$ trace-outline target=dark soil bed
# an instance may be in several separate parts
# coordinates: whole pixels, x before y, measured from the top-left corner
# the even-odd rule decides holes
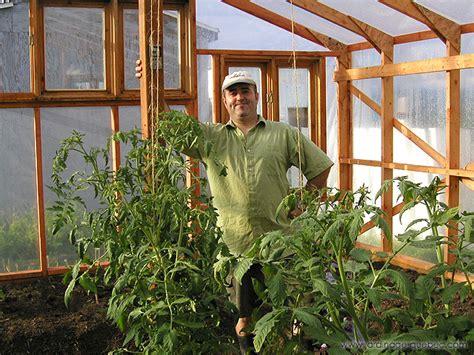
[[[74,292],[70,308],[65,307],[63,297],[66,287],[62,282],[62,276],[53,276],[45,278],[4,283],[0,283],[0,354],[105,354],[110,351],[121,346],[123,339],[120,332],[106,317],[106,309],[110,291],[105,289],[99,290],[98,304],[93,295],[89,295],[78,286]]]

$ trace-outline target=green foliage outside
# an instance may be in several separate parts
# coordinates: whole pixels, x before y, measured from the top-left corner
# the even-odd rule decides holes
[[[53,165],[54,189],[59,199],[51,209],[55,214],[53,234],[69,229],[69,239],[76,247],[80,260],[64,277],[69,284],[64,300],[68,304],[76,283],[95,294],[99,282],[114,287],[107,314],[127,335],[121,351],[133,349],[146,353],[236,353],[233,325],[236,319],[235,309],[228,301],[223,281],[232,269],[240,279],[253,263],[260,263],[266,276],[266,285],[255,284],[263,305],[253,315],[254,322],[248,330],[254,333],[254,347],[263,354],[301,354],[324,344],[329,345],[329,353],[379,353],[385,349],[364,349],[362,345],[373,340],[404,342],[474,340],[473,320],[466,315],[453,315],[452,302],[467,302],[473,298],[472,283],[455,283],[443,275],[458,272],[467,275],[474,273],[474,252],[468,247],[474,242],[473,215],[437,202],[443,188],[441,180],[434,180],[427,188],[401,178],[395,180],[405,204],[402,214],[419,203],[429,210],[428,218],[413,221],[402,234],[395,236],[402,244],[397,253],[409,246],[434,249],[439,252],[443,245],[449,245],[458,257],[455,265],[445,265],[441,258],[428,275],[420,275],[412,282],[403,271],[391,268],[390,261],[396,254],[372,253],[355,247],[355,241],[367,217],[388,236],[392,238],[382,211],[371,203],[366,188],[344,193],[335,189],[320,192],[298,191],[289,195],[279,207],[289,209],[298,206],[306,211],[293,222],[294,232],[289,236],[277,231],[260,236],[246,255],[238,258],[231,256],[219,239],[220,235],[211,199],[204,195],[193,197],[193,188],[183,187],[184,175],[189,168],[178,151],[200,143],[212,150],[208,142],[203,142],[199,126],[195,120],[181,113],[173,112],[162,116],[154,140],[140,140],[135,132],[117,134],[112,138],[133,146],[122,166],[115,174],[109,167],[100,169],[97,162],[100,155],[107,162],[109,148],[85,150],[81,135],[77,133],[63,142]],[[79,153],[92,170],[90,174],[78,172],[62,179],[70,153]],[[77,192],[92,188],[102,207],[88,211]],[[443,238],[450,221],[458,221],[457,240]],[[93,259],[85,252],[91,246],[104,252]],[[344,344],[357,340],[362,347],[351,349]],[[395,182],[387,181],[378,193],[377,198]],[[111,263],[105,268],[97,267],[102,260]],[[77,220],[78,206],[86,212]],[[423,240],[418,240],[421,233],[430,234]],[[89,267],[80,272],[81,263]],[[193,199],[200,203],[190,204]]]

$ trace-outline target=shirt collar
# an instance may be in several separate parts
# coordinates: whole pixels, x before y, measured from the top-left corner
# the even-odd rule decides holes
[[[258,115],[258,121],[256,125],[261,125],[265,126],[266,124],[266,120],[260,115]],[[228,127],[236,128],[236,126],[232,119],[228,119],[230,120],[224,125]]]

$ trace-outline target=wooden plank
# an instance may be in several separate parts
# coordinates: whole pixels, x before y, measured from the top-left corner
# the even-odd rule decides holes
[[[41,64],[39,60],[41,57],[42,50],[41,50],[43,42],[42,43],[41,29],[41,13],[39,4],[39,0],[30,0],[29,9],[30,45],[30,82],[31,92],[36,96],[41,95]],[[0,95],[0,102],[2,101],[1,97],[5,97],[4,95]]]
[[[37,199],[37,212],[38,234],[38,251],[40,262],[40,268],[42,275],[46,276],[48,267],[47,262],[47,245],[46,238],[45,215],[44,194],[43,171],[42,148],[41,122],[40,109],[35,107],[34,112],[34,129],[35,139],[34,137],[35,149],[36,185]]]
[[[469,189],[474,191],[474,179],[472,178],[462,178],[461,180]],[[469,164],[464,168],[467,170],[474,170],[474,162],[473,162]]]
[[[433,148],[426,142],[409,129],[408,127],[403,124],[397,119],[393,117],[393,126],[398,130],[406,137],[442,166],[444,167],[446,162],[446,158]],[[369,106],[372,110],[381,115],[381,109],[379,105],[359,89],[353,85],[351,85],[350,88],[351,93],[358,98],[364,103]]]
[[[336,81],[351,80],[358,80],[363,79],[416,74],[445,71],[460,69],[474,68],[474,54],[466,54],[462,55],[455,55],[448,57],[400,63],[369,67],[335,71],[333,79]]]
[[[197,58],[197,45],[196,14],[196,0],[189,0],[186,6],[186,14],[188,33],[190,43],[189,47],[190,51],[189,56],[189,63],[187,66],[190,71],[191,71],[190,75],[192,79],[190,89],[190,94],[194,99],[194,113],[195,117],[198,117],[198,78],[197,67],[198,63]]]
[[[24,108],[47,107],[69,107],[73,106],[75,107],[98,106],[112,106],[116,105],[123,106],[136,106],[140,105],[140,99],[126,99],[104,100],[97,100],[91,99],[89,100],[22,100],[0,103],[0,109],[5,108]]]
[[[214,49],[204,49],[200,48],[202,49],[197,49],[197,55],[223,55],[239,57],[245,56],[250,58],[255,57],[263,57],[267,58],[270,56],[275,57],[279,56],[289,58],[293,55],[291,51],[258,50],[236,50]],[[298,58],[305,59],[309,58],[314,60],[314,57],[335,57],[336,53],[329,51],[295,51],[295,53]]]
[[[260,6],[253,3],[249,0],[221,0],[225,3],[250,14],[254,16],[270,23],[276,26],[284,29],[290,32],[294,29],[294,33],[310,41],[318,44],[322,46],[325,46],[318,38],[314,36],[315,31],[313,31],[302,25],[298,23],[294,22],[292,27],[292,21],[285,17],[279,15],[265,8]]]
[[[2,282],[18,280],[23,279],[36,278],[45,276],[41,270],[29,270],[27,271],[23,271],[8,273],[0,273],[0,283]]]

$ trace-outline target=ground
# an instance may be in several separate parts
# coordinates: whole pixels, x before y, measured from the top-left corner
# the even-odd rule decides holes
[[[10,282],[0,284],[0,354],[88,354],[105,354],[109,351],[121,346],[123,338],[120,332],[106,317],[106,308],[110,290],[100,289],[97,304],[94,295],[89,295],[78,286],[74,292],[73,299],[69,308],[65,307],[63,297],[66,287],[62,282],[62,276],[52,276],[47,278]]]

